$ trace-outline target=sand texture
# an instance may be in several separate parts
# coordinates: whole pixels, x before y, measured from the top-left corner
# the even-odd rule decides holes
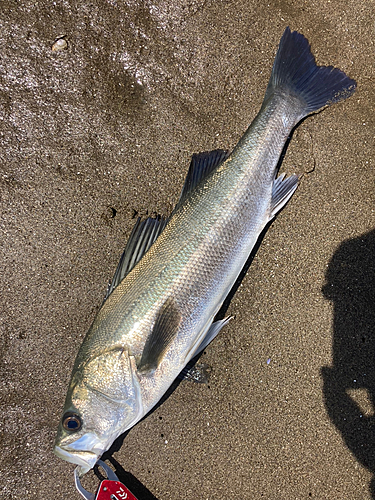
[[[80,499],[73,485],[73,466],[53,456],[52,448],[75,356],[87,330],[99,308],[137,214],[170,213],[177,201],[192,153],[234,146],[260,108],[280,37],[287,25],[307,36],[319,64],[338,66],[359,83],[355,96],[306,119],[294,132],[282,170],[305,174],[293,199],[270,227],[247,274],[227,310],[235,317],[200,358],[213,369],[208,386],[182,381],[165,402],[130,432],[110,456],[119,476],[141,500],[298,499],[375,500],[375,377],[374,86],[374,5],[373,1],[281,0],[260,1],[168,0],[2,1],[0,5],[0,406],[0,499],[33,500]],[[93,492],[99,481],[91,471],[83,482]]]

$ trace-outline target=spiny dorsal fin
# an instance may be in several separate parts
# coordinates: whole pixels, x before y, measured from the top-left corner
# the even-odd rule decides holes
[[[111,293],[144,255],[162,232],[166,225],[168,219],[163,218],[152,218],[150,217],[141,222],[141,218],[138,218],[130,236],[124,251],[121,257],[113,278],[109,286],[104,300],[106,300]]]
[[[153,373],[157,368],[166,351],[177,334],[181,319],[181,314],[173,298],[169,297],[161,307],[157,315],[151,332],[146,341],[143,351],[141,359],[137,367],[139,373],[143,375],[148,375]]]
[[[228,158],[229,154],[228,151],[219,149],[209,152],[204,152],[193,155],[181,194],[180,198],[175,208],[175,210],[180,207],[190,192],[205,178],[217,167]]]

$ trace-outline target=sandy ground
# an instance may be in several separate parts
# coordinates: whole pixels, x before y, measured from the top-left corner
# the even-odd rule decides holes
[[[233,147],[260,107],[279,40],[287,25],[307,36],[319,63],[336,65],[358,81],[356,96],[305,120],[294,134],[282,170],[306,174],[294,198],[269,229],[251,267],[227,311],[235,317],[201,358],[213,368],[209,386],[183,382],[157,410],[131,430],[111,459],[119,475],[141,500],[199,499],[375,499],[374,338],[375,269],[374,158],[374,47],[373,2],[314,0],[310,1],[258,0],[219,1],[205,0],[147,1],[2,1],[0,8],[0,242],[1,258],[0,333],[1,386],[0,449],[0,499],[78,499],[73,483],[73,466],[53,456],[52,447],[75,355],[100,303],[134,222],[134,214],[170,213],[179,194],[192,152]],[[51,51],[55,39],[65,35],[67,50]],[[93,492],[99,480],[90,472],[84,485]]]

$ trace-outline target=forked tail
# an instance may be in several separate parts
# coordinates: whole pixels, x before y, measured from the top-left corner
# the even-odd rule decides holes
[[[351,79],[342,71],[332,66],[317,66],[308,41],[303,35],[295,31],[293,32],[287,27],[281,39],[274,63],[270,79],[265,96],[265,102],[276,93],[293,95],[302,102],[302,114],[301,118],[324,107],[345,99],[352,95],[356,88],[356,81]]]

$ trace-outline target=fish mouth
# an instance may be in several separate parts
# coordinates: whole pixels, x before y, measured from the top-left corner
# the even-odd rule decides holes
[[[91,451],[85,450],[75,449],[74,446],[60,446],[56,445],[53,450],[55,454],[60,458],[68,462],[79,466],[79,475],[80,477],[93,468],[103,452],[101,450],[97,452],[92,450]]]

